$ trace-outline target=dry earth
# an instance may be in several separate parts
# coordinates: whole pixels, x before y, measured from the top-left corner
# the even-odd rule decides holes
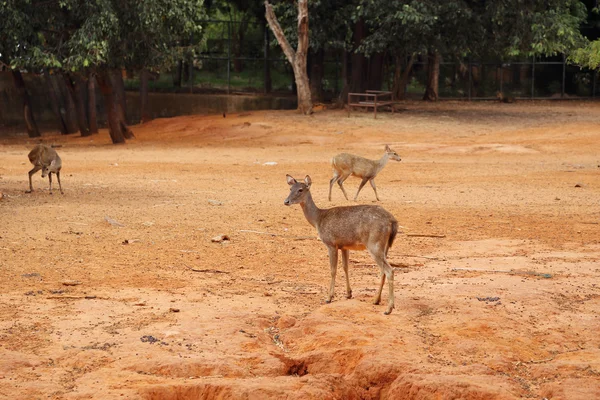
[[[42,142],[62,145],[64,195],[49,195],[47,180],[34,176],[34,193],[27,195],[27,151],[35,142],[24,137],[2,139],[0,148],[0,314],[0,398],[7,399],[333,399],[599,399],[600,390],[600,106],[590,102],[523,102],[514,104],[480,103],[405,103],[401,112],[377,116],[356,111],[349,119],[344,111],[326,110],[305,118],[292,112],[255,112],[243,115],[179,117],[132,127],[137,138],[122,146],[110,145],[105,131],[91,138],[45,135]],[[301,178],[310,173],[315,201],[322,207],[350,204],[335,187],[333,203],[327,201],[331,157],[342,150],[378,159],[386,142],[401,154],[403,162],[391,163],[376,178],[382,205],[396,216],[402,228],[388,258],[396,265],[396,309],[385,317],[386,290],[381,306],[372,305],[379,272],[366,252],[351,252],[350,278],[355,298],[345,299],[343,273],[339,272],[334,303],[324,304],[329,278],[327,252],[297,206],[285,207],[286,173]],[[374,194],[367,184],[358,202],[373,204]],[[345,185],[352,196],[360,181],[351,177]],[[220,244],[210,240],[222,233],[231,239]],[[111,226],[106,216],[123,225]]]

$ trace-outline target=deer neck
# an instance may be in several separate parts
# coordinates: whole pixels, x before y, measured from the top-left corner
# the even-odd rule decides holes
[[[377,168],[376,172],[379,173],[385,166],[388,163],[389,159],[389,154],[386,152],[381,159],[377,161]]]
[[[305,216],[308,222],[314,227],[318,229],[318,225],[320,220],[322,210],[318,208],[314,202],[310,193],[309,192],[304,202],[300,203]]]

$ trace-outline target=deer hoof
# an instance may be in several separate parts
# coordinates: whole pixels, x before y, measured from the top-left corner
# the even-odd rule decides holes
[[[329,299],[325,300],[325,303],[330,304],[332,300],[333,299]]]
[[[32,190],[26,190],[25,193],[32,193]]]
[[[386,310],[384,313],[384,315],[388,315],[392,313],[390,312],[393,310]]]
[[[375,299],[373,302],[374,305],[379,305],[380,303],[380,299]]]
[[[347,299],[351,299],[352,297],[352,292],[348,292],[350,293],[347,293],[346,297]]]

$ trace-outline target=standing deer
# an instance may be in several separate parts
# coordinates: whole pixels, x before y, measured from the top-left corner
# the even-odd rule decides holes
[[[377,201],[380,200],[378,196],[374,180],[377,175],[384,167],[390,159],[397,161],[401,161],[400,156],[386,144],[384,156],[378,160],[372,160],[346,153],[339,154],[333,157],[331,161],[334,175],[330,181],[329,196],[328,198],[331,202],[331,194],[333,185],[337,181],[347,201],[349,199],[343,185],[344,181],[351,175],[363,178],[360,184],[354,200],[356,201],[359,193],[368,180],[369,181],[375,193]]]
[[[29,190],[25,191],[30,194],[33,190],[32,183],[32,175],[41,169],[42,171],[42,178],[44,178],[47,173],[49,180],[49,186],[50,194],[52,194],[52,181],[51,174],[55,173],[57,177],[61,194],[64,194],[61,184],[60,177],[60,170],[62,166],[62,162],[56,151],[52,148],[43,144],[38,144],[32,149],[28,155],[30,162],[34,165],[33,169],[29,171]]]
[[[317,229],[318,236],[327,247],[329,255],[331,274],[331,281],[327,303],[331,302],[334,296],[335,279],[338,261],[338,250],[341,250],[343,267],[346,279],[346,298],[352,298],[352,292],[349,281],[348,268],[349,250],[368,250],[371,255],[381,269],[381,277],[379,289],[374,300],[374,304],[380,304],[382,290],[387,276],[389,289],[388,305],[384,314],[389,315],[394,307],[393,269],[386,260],[388,251],[392,245],[398,230],[397,220],[387,211],[380,206],[364,205],[337,207],[326,209],[320,209],[315,205],[310,192],[311,180],[309,176],[305,177],[304,182],[297,182],[291,175],[286,175],[287,182],[290,186],[290,194],[284,202],[285,205],[300,204],[305,216],[309,223]]]

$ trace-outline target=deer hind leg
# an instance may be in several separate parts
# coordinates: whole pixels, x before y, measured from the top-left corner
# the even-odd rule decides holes
[[[352,292],[349,280],[348,264],[349,256],[349,250],[345,249],[341,249],[342,257],[342,265],[345,273],[346,281],[346,291],[347,293],[346,298],[351,300],[352,296]]]
[[[380,200],[378,196],[376,187],[374,182],[374,178],[373,178],[369,180],[370,183],[375,193],[375,194],[377,201],[381,201]]]
[[[330,286],[329,295],[325,303],[331,303],[334,296],[335,282],[337,268],[338,258],[338,250],[334,247],[328,246],[331,274],[331,279]]]
[[[372,250],[370,247],[369,251],[381,270],[381,280],[379,289],[376,297],[374,303],[378,304],[380,300],[383,287],[386,277],[388,282],[388,305],[384,314],[389,315],[392,311],[394,307],[394,275],[392,267],[389,264],[386,259],[385,252],[385,244],[377,245]]]
[[[346,199],[347,201],[348,199],[348,197],[346,192],[343,186],[343,184],[345,181],[350,175],[351,174],[345,174],[338,178],[338,184],[340,187]]]
[[[329,194],[328,200],[331,201],[332,189],[333,185],[338,181],[339,177],[338,172],[336,171],[334,171],[334,175],[330,181]]]
[[[359,194],[361,190],[367,182],[370,179],[366,178],[363,178],[359,186],[358,190],[354,199],[354,201],[356,201]]]
[[[41,169],[41,167],[36,165],[33,169],[28,172],[29,180],[29,190],[26,191],[26,193],[30,193],[33,191],[32,182],[32,177],[35,173]]]

